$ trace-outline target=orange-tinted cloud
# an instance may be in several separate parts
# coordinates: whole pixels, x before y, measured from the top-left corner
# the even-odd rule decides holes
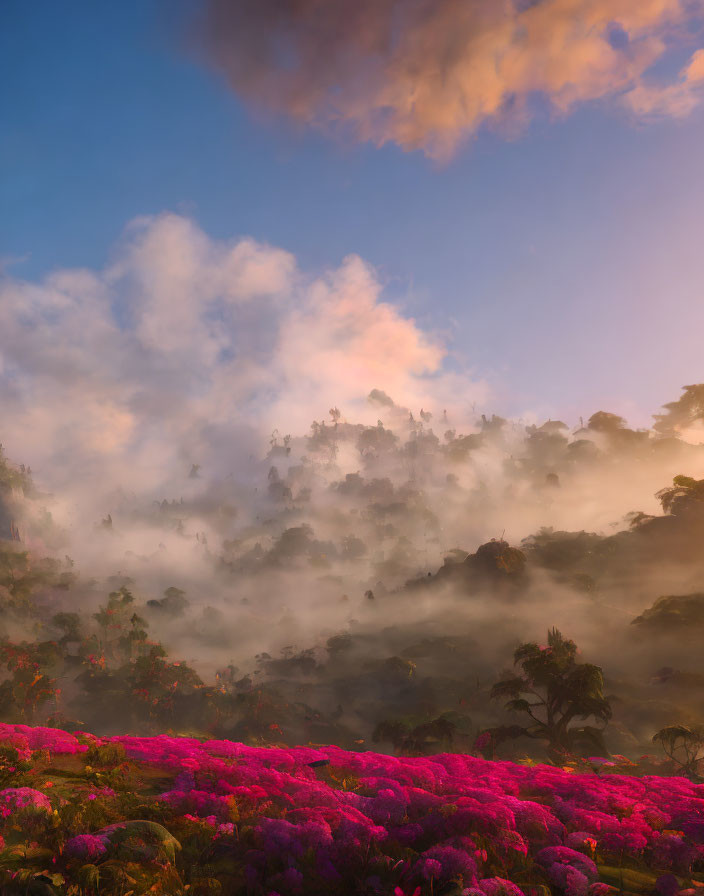
[[[422,149],[432,155],[449,155],[461,140],[487,124],[516,126],[530,119],[530,103],[537,95],[546,98],[554,111],[564,114],[578,103],[627,93],[632,111],[647,103],[640,92],[645,74],[672,46],[686,39],[686,29],[704,13],[703,0],[471,0],[208,0],[200,34],[207,55],[240,95],[257,105],[324,128],[341,126],[357,139],[381,144],[391,140],[405,149]],[[687,103],[673,102],[673,114],[681,114]],[[702,66],[695,55],[692,79]]]
[[[695,108],[704,93],[704,49],[697,51],[682,72],[680,78],[676,83],[664,85],[639,84],[626,94],[624,98],[629,108],[640,118],[647,118],[659,116],[685,117]]]

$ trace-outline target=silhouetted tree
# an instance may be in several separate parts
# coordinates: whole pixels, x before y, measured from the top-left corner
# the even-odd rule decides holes
[[[692,425],[699,421],[704,420],[704,384],[683,386],[684,393],[677,401],[668,403],[663,406],[666,410],[666,414],[654,415],[655,422],[653,429],[657,432],[667,435],[672,435],[680,428],[684,428]]]
[[[679,475],[674,477],[672,486],[667,487],[659,491],[656,496],[660,501],[665,513],[680,515],[692,509],[704,509],[704,479],[698,480],[688,476]]]
[[[699,783],[704,782],[704,777],[698,772],[704,769],[704,725],[693,726],[673,725],[662,729],[654,735],[653,742],[661,744],[666,755],[692,780]]]
[[[447,749],[451,747],[457,727],[455,723],[445,717],[441,716],[430,721],[413,726],[401,720],[384,720],[377,724],[372,735],[373,743],[390,742],[397,753],[408,755],[425,755],[431,752],[435,752],[438,748]]]
[[[609,433],[626,428],[626,421],[623,417],[604,411],[598,411],[589,418],[588,427],[595,431]]]
[[[581,747],[603,750],[602,729],[594,726],[573,726],[574,721],[593,718],[606,724],[611,717],[610,703],[603,693],[602,669],[596,665],[577,662],[577,648],[574,642],[566,638],[554,627],[548,634],[547,647],[532,643],[521,644],[514,653],[514,665],[520,666],[520,673],[511,675],[494,685],[491,692],[491,698],[508,698],[505,709],[527,715],[531,720],[528,725],[522,726],[510,736],[522,735],[547,742],[549,752],[555,756],[579,751]]]

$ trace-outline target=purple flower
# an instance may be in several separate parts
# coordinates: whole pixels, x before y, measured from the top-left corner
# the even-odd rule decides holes
[[[99,836],[88,834],[83,834],[74,837],[67,842],[64,847],[64,855],[71,859],[77,859],[85,863],[94,863],[105,855],[107,851],[105,841]]]
[[[682,778],[638,778],[619,775],[567,774],[559,768],[487,761],[458,753],[413,758],[348,752],[337,747],[260,748],[222,741],[201,742],[195,738],[126,736],[99,741],[122,744],[130,760],[154,764],[174,779],[173,789],[160,798],[185,821],[190,818],[214,838],[235,837],[234,812],[239,810],[254,828],[254,849],[246,836],[240,845],[247,886],[258,893],[277,892],[286,896],[313,891],[323,881],[333,889],[358,874],[363,860],[369,890],[382,894],[389,881],[402,881],[405,889],[460,879],[468,896],[518,896],[520,890],[511,882],[493,876],[476,883],[483,867],[491,875],[495,856],[508,868],[537,862],[555,891],[568,896],[608,896],[592,860],[595,847],[683,876],[704,856],[704,822],[700,816],[704,787]],[[0,738],[31,754],[32,749],[71,753],[84,748],[67,732],[0,724]],[[0,791],[0,818],[17,825],[17,813],[52,810],[47,795],[28,787]],[[98,857],[109,844],[100,832],[74,838],[66,844],[66,856]],[[309,763],[328,759],[335,778],[353,777],[362,787],[347,791],[317,778]],[[674,896],[670,877],[663,875],[658,886],[659,896]],[[113,792],[97,788],[88,798]],[[80,734],[84,744],[92,741],[90,735]]]
[[[554,882],[561,885],[564,879],[563,874],[559,867],[560,865],[577,870],[583,875],[588,883],[596,882],[600,874],[594,862],[587,856],[568,847],[548,847],[538,852],[536,856],[536,862],[546,868],[551,879],[555,878]]]
[[[441,844],[432,847],[421,854],[420,872],[425,876],[424,868],[428,866],[424,864],[432,860],[433,876],[443,882],[462,875],[466,883],[474,880],[477,872],[477,867],[472,855],[462,849],[446,844]]]
[[[423,877],[427,880],[440,878],[443,872],[443,868],[440,862],[434,859],[427,858],[422,860],[418,865],[418,869]]]
[[[547,869],[548,876],[551,882],[562,889],[566,896],[587,896],[589,890],[590,882],[585,874],[575,868],[562,863],[555,863]]]
[[[483,879],[478,882],[479,890],[487,896],[524,896],[523,891],[515,884],[505,879],[496,877]]]
[[[26,787],[20,788],[8,788],[0,791],[0,817],[5,818],[9,817],[19,810],[42,811],[51,812],[51,805],[49,799],[42,792]]]

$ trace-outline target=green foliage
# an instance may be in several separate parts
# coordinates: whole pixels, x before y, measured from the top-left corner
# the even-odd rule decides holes
[[[660,501],[664,512],[675,516],[679,516],[694,511],[701,511],[704,507],[704,479],[698,480],[682,474],[674,477],[672,486],[660,490],[656,496]]]
[[[640,615],[632,620],[632,624],[642,626],[657,632],[668,632],[677,631],[694,633],[704,625],[704,593],[698,592],[693,594],[683,595],[671,595],[658,598],[651,607],[647,609]]]
[[[2,744],[0,747],[0,788],[24,786],[24,776],[31,768],[31,763],[21,759],[17,749],[7,744]]]
[[[32,598],[43,587],[66,588],[71,584],[74,575],[62,568],[59,562],[51,558],[36,558],[16,543],[0,540],[0,611],[10,610],[27,616],[32,608]]]
[[[189,605],[189,601],[186,599],[184,591],[178,588],[172,586],[164,590],[164,597],[158,600],[151,600],[147,601],[147,607],[152,610],[163,613],[169,617],[174,617],[182,615]]]
[[[143,860],[153,861],[163,857],[169,862],[174,863],[176,859],[176,852],[181,850],[181,843],[162,825],[150,820],[126,820],[105,828],[97,832],[98,836],[102,835],[109,845],[111,854],[120,857],[138,861]]]
[[[154,601],[139,596],[136,583],[119,574],[108,579],[109,594],[95,614],[74,612],[96,583],[81,583],[81,591],[57,613],[56,588],[71,583],[66,565],[40,559],[16,543],[0,542],[0,609],[9,621],[3,632],[22,632],[27,641],[0,639],[0,719],[116,733],[126,728],[140,734],[169,731],[261,742],[336,742],[349,748],[368,740],[385,715],[407,720],[392,739],[399,751],[425,753],[447,748],[462,749],[465,734],[442,729],[449,710],[470,703],[472,718],[484,716],[483,725],[499,722],[486,707],[493,660],[482,644],[438,645],[428,653],[410,653],[405,636],[404,601],[416,599],[412,590],[386,591],[370,578],[376,600],[363,606],[388,611],[390,641],[382,649],[358,630],[329,638],[327,656],[318,647],[260,661],[256,671],[224,669],[211,687],[188,665],[173,661],[149,629],[189,609],[184,592],[173,585]],[[700,532],[678,508],[696,500],[704,481],[680,475],[662,497],[667,516],[652,517],[656,524],[607,538],[586,532],[554,532],[545,528],[516,548],[497,538],[470,555],[459,548],[447,559],[445,575],[464,585],[469,601],[491,595],[504,613],[508,600],[522,600],[534,566],[551,569],[556,580],[588,594],[598,589],[599,600],[582,601],[585,608],[606,620],[610,585],[643,558],[649,563],[652,544],[665,545],[664,560],[671,561],[678,543],[698,538]],[[549,720],[547,690],[526,654],[512,677],[532,685],[540,698],[511,684],[502,699],[526,724],[501,728],[533,738],[537,754],[543,756],[543,742],[557,755],[564,748],[602,752],[601,679],[575,661],[569,677],[574,692],[595,692],[591,706],[566,691]],[[443,576],[430,576],[413,539],[402,539],[395,523],[408,509],[419,515],[422,504],[415,486],[399,487],[388,478],[368,479],[356,472],[335,485],[336,494],[368,498],[367,513],[378,521],[379,545],[353,536],[338,539],[331,549],[351,564],[366,548],[373,561],[383,546],[386,565],[373,569],[384,587],[386,572],[403,572],[410,563],[419,563],[423,588]],[[297,514],[268,533],[275,549],[252,551],[252,568],[314,562],[330,549]],[[664,598],[638,618],[653,630],[672,628],[684,635],[704,619],[704,593]],[[346,437],[367,456],[403,450],[384,427],[353,427],[318,425],[320,443]],[[641,691],[629,680],[638,708],[620,711],[612,747],[627,752],[631,732],[653,731],[672,717],[663,711],[648,729],[632,722],[654,692],[643,694],[651,670],[644,669]],[[512,468],[543,483],[545,451],[563,443],[560,423],[551,421],[532,433],[527,469],[520,469],[521,457]],[[219,634],[225,647],[229,636],[215,610],[209,620],[205,611],[195,634],[212,645]],[[487,420],[485,433],[447,439],[453,444],[468,439],[467,450],[500,435]],[[597,415],[590,423],[606,432],[625,432],[624,421],[611,415]],[[575,463],[566,449],[557,468],[564,486]],[[364,599],[340,579],[340,590],[350,590],[350,604]],[[648,719],[661,712],[654,697]],[[457,498],[464,489],[456,478]]]
[[[82,625],[80,616],[76,613],[68,612],[60,612],[52,617],[51,622],[55,628],[59,630],[60,634],[59,643],[64,645],[70,642],[80,641],[82,637]]]
[[[599,411],[592,415],[588,422],[588,427],[596,432],[612,433],[616,431],[624,429],[626,425],[626,420],[622,417],[609,412]]]
[[[655,886],[658,875],[653,873],[632,869],[617,868],[600,864],[598,868],[601,881],[614,887],[618,887],[620,892],[625,892],[637,894],[653,894],[656,890]]]
[[[359,452],[362,457],[368,459],[375,458],[393,449],[398,440],[397,436],[390,430],[385,429],[383,425],[379,424],[378,426],[365,428],[360,435],[357,441],[357,447]]]
[[[52,673],[61,661],[61,653],[56,642],[47,642],[13,644],[7,643],[0,644],[0,664],[8,673],[0,685],[0,712],[5,719],[14,719],[21,722],[33,722],[38,709],[56,698],[58,693],[56,678],[52,677]]]
[[[442,752],[450,750],[458,727],[456,722],[443,715],[427,722],[414,725],[402,720],[389,720],[380,722],[373,731],[372,739],[374,743],[390,742],[399,755],[419,756],[440,751]]]
[[[543,566],[556,571],[561,571],[573,568],[578,564],[585,563],[603,540],[602,536],[592,533],[555,531],[549,528],[542,528],[539,532],[523,540],[522,546],[531,559]]]
[[[112,768],[126,761],[126,753],[124,747],[118,743],[99,743],[91,745],[85,755],[86,762],[91,766],[98,766],[104,768]]]
[[[700,772],[704,772],[704,725],[691,726],[681,725],[672,725],[659,730],[653,737],[653,742],[660,744],[666,754],[687,777],[699,783],[704,782],[704,778]]]
[[[685,385],[683,395],[676,401],[665,404],[666,414],[655,415],[654,430],[665,435],[675,434],[679,429],[691,426],[698,421],[704,420],[704,384]]]
[[[480,546],[475,554],[470,557],[466,562],[472,565],[478,572],[492,576],[515,578],[521,576],[525,570],[526,558],[525,554],[518,549],[510,547],[507,542],[493,540]]]
[[[4,492],[16,490],[20,491],[24,494],[29,495],[33,490],[33,485],[30,471],[22,466],[18,468],[11,464],[5,456],[3,450],[2,445],[0,445],[0,495]]]
[[[491,698],[506,699],[505,709],[530,717],[530,723],[513,730],[508,736],[525,736],[546,742],[552,755],[558,757],[566,753],[603,750],[602,729],[592,726],[573,726],[574,721],[592,718],[606,725],[612,713],[609,701],[604,695],[602,669],[596,665],[577,662],[577,648],[574,642],[564,638],[558,630],[552,629],[548,634],[547,647],[525,642],[514,651],[514,665],[520,666],[521,671],[510,675],[492,687]]]

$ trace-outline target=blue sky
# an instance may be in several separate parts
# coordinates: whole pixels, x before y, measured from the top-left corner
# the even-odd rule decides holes
[[[447,162],[434,161],[419,150],[346,142],[245,107],[223,79],[186,49],[184,32],[195,5],[183,0],[128,0],[112,3],[5,0],[0,38],[0,253],[11,276],[33,281],[58,268],[103,268],[127,222],[136,216],[171,211],[192,217],[211,238],[228,239],[246,235],[292,252],[304,271],[323,270],[355,252],[375,268],[389,298],[426,331],[442,333],[457,361],[491,383],[496,412],[518,415],[526,411],[573,420],[601,408],[621,412],[639,426],[685,383],[701,382],[704,268],[702,242],[704,114],[698,106],[688,116],[638,124],[609,103],[586,102],[562,118],[542,114],[512,138],[483,129]]]

